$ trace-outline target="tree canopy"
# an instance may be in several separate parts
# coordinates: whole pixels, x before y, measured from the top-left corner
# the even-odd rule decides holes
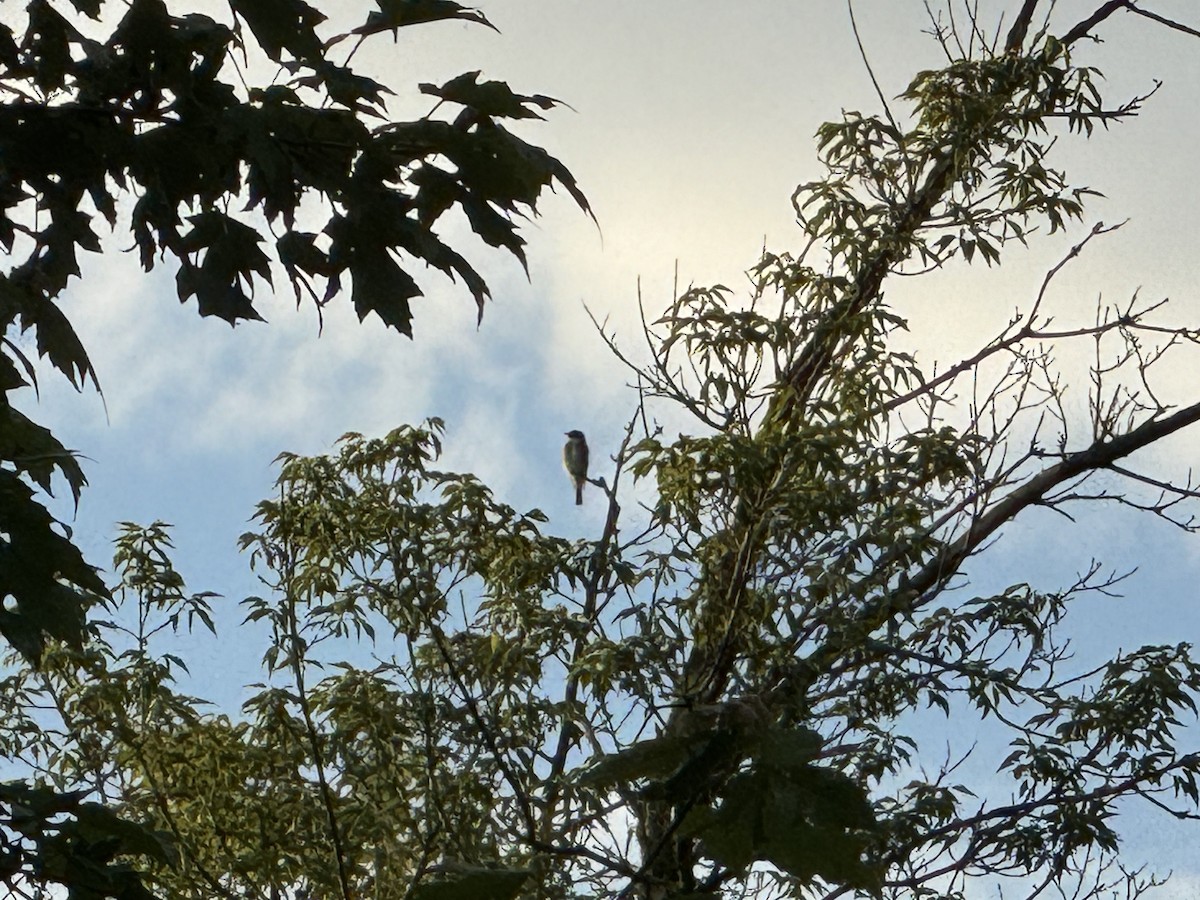
[[[241,542],[264,590],[244,603],[248,620],[268,625],[263,682],[238,714],[207,711],[177,686],[189,660],[160,646],[168,630],[211,624],[209,596],[190,592],[173,566],[166,526],[126,524],[115,555],[121,618],[91,621],[80,640],[55,640],[3,683],[0,746],[46,784],[9,794],[8,834],[37,842],[20,809],[75,812],[74,847],[101,833],[106,860],[135,854],[149,890],[176,896],[386,898],[837,896],[958,898],[1002,880],[1032,899],[1049,888],[1079,898],[1143,894],[1156,877],[1121,867],[1119,813],[1137,800],[1186,818],[1197,814],[1200,753],[1186,748],[1200,677],[1188,643],[1123,650],[1081,672],[1058,629],[1072,603],[1112,585],[1098,565],[1064,588],[1018,583],[996,593],[972,594],[964,568],[1033,506],[1063,511],[1110,499],[1190,529],[1195,488],[1180,475],[1141,474],[1130,457],[1200,420],[1200,401],[1172,409],[1153,390],[1162,361],[1198,342],[1195,323],[1170,321],[1166,303],[1136,298],[1067,323],[1054,310],[1061,272],[1085,261],[1113,227],[1085,220],[1090,191],[1057,166],[1055,147],[1135,116],[1148,97],[1108,98],[1100,74],[1085,64],[1088,43],[1124,11],[1194,37],[1196,30],[1125,2],[1096,3],[1085,18],[1061,24],[1039,0],[1023,0],[1004,27],[931,13],[931,31],[947,57],[875,114],[849,112],[817,134],[824,177],[795,190],[800,247],[762,255],[744,295],[721,285],[686,290],[646,325],[646,359],[600,333],[635,375],[628,429],[610,470],[592,474],[608,505],[598,538],[572,541],[552,535],[542,512],[514,510],[472,475],[440,469],[443,426],[436,418],[373,438],[349,433],[327,456],[280,455],[277,485]],[[892,279],[953,264],[994,265],[1015,248],[1067,228],[1079,238],[1001,333],[953,366],[935,372],[895,345],[906,318],[884,295]],[[1003,742],[982,749],[1007,787],[1001,794],[960,783],[919,731],[929,708],[961,721],[992,720]],[[1067,411],[1055,354],[1078,342],[1095,349],[1086,423]],[[671,437],[654,423],[659,410],[686,410],[694,429]],[[653,486],[650,505],[628,502],[631,481]],[[1089,487],[1098,474],[1121,479],[1121,489]],[[267,54],[294,39],[259,35]],[[10,879],[43,877],[12,865]],[[380,9],[450,8],[422,3]]]
[[[490,292],[484,278],[438,231],[448,213],[460,214],[483,242],[526,262],[520,219],[535,214],[542,189],[559,185],[587,212],[589,204],[562,162],[505,127],[515,120],[538,118],[558,102],[543,94],[523,94],[471,71],[440,85],[420,83],[431,111],[413,122],[394,119],[387,100],[401,88],[360,74],[351,63],[361,42],[443,19],[492,26],[480,12],[449,0],[394,0],[336,5],[346,31],[331,30],[325,13],[302,0],[231,0],[224,22],[203,11],[175,12],[162,0],[29,0],[21,27],[0,22],[0,240],[7,262],[0,274],[0,321],[5,331],[0,354],[0,553],[0,634],[32,663],[40,659],[48,640],[83,647],[86,609],[110,598],[109,589],[36,495],[61,477],[77,501],[86,479],[74,453],[18,409],[13,393],[37,384],[39,356],[78,387],[101,383],[87,351],[59,303],[80,269],[80,252],[102,252],[102,223],[136,249],[143,267],[172,266],[179,300],[230,323],[261,318],[253,293],[282,281],[319,309],[345,295],[361,320],[372,314],[401,333],[412,336],[412,301],[422,293],[415,270],[430,267],[466,286],[482,315]],[[22,789],[0,800],[38,813],[93,809],[93,829],[105,810],[64,796]]]
[[[4,390],[3,501],[6,515],[23,524],[12,537],[13,553],[25,560],[21,574],[6,573],[0,586],[16,603],[0,620],[0,633],[25,653],[36,657],[44,634],[78,642],[82,621],[69,590],[106,593],[67,541],[50,531],[45,512],[31,499],[25,479],[48,491],[53,474],[61,475],[78,498],[85,475],[58,440],[12,407],[8,395],[37,381],[31,355],[42,356],[76,385],[99,380],[83,345],[56,301],[79,270],[79,251],[101,251],[96,216],[132,237],[145,270],[166,259],[175,267],[178,298],[229,322],[260,318],[252,293],[283,275],[300,303],[305,297],[319,307],[347,294],[360,320],[371,314],[411,337],[411,301],[421,294],[413,264],[432,267],[465,283],[482,315],[489,287],[470,263],[439,236],[436,226],[451,209],[462,212],[475,235],[526,263],[517,219],[534,213],[542,189],[558,183],[587,211],[589,205],[561,162],[504,127],[507,121],[539,117],[558,102],[542,94],[524,95],[472,71],[441,85],[419,84],[430,98],[431,114],[410,122],[389,119],[386,102],[393,88],[353,71],[353,49],[370,37],[438,20],[457,19],[491,26],[481,13],[448,0],[416,0],[351,6],[363,23],[342,34],[321,35],[325,15],[302,0],[231,2],[227,24],[198,11],[175,16],[162,0],[133,0],[125,5],[79,0],[70,4],[31,0],[22,36],[0,22],[0,240],[12,264],[0,276],[0,318],[9,333],[28,333],[22,342],[6,337],[0,357],[0,388]]]

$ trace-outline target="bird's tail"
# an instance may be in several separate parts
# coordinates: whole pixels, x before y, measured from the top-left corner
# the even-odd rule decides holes
[[[583,484],[582,480],[577,480],[575,486],[576,491],[575,498],[575,505],[582,505]]]

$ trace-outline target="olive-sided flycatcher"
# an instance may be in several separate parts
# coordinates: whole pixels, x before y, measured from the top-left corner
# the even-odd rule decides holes
[[[589,455],[589,450],[584,434],[578,430],[572,430],[566,433],[568,439],[563,450],[563,461],[564,467],[574,483],[575,489],[575,505],[581,505],[583,488],[587,478]]]

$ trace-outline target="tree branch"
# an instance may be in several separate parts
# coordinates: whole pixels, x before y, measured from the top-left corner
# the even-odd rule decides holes
[[[910,585],[918,596],[938,584],[954,573],[979,545],[1027,507],[1040,504],[1049,492],[1060,485],[1087,472],[1107,467],[1114,462],[1200,420],[1200,402],[1184,408],[1169,416],[1151,419],[1131,431],[1108,440],[1095,443],[1084,450],[1069,455],[1060,462],[1042,471],[1011,492],[977,518],[966,533],[952,543],[937,557],[911,577]]]
[[[343,900],[354,900],[347,869],[346,857],[332,791],[325,773],[325,764],[320,744],[320,738],[313,719],[303,671],[304,641],[300,635],[296,610],[296,600],[293,591],[294,574],[292,556],[287,553],[287,583],[285,587],[285,613],[291,649],[290,655],[297,696],[313,758],[313,765],[318,782],[335,855],[339,884]]]
[[[1061,43],[1069,46],[1078,40],[1088,35],[1091,29],[1120,9],[1130,9],[1131,5],[1128,0],[1109,0],[1087,17],[1072,28],[1060,39]]]
[[[1141,9],[1130,2],[1127,6],[1129,11],[1150,19],[1166,26],[1171,29],[1180,31],[1193,36],[1200,37],[1200,30],[1191,27],[1146,10]]]
[[[1018,52],[1024,43],[1033,14],[1041,0],[1024,0],[1024,3],[1007,35],[1005,42],[1005,53],[1012,54]]]

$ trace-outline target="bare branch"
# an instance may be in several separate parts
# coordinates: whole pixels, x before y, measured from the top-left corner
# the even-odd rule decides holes
[[[1025,40],[1032,17],[1039,3],[1039,0],[1024,0],[1023,6],[1017,15],[1005,41],[1005,52],[1010,54],[1019,52]]]
[[[1060,39],[1063,44],[1069,46],[1085,36],[1089,36],[1090,31],[1118,10],[1123,9],[1129,9],[1131,5],[1129,0],[1109,0],[1098,8],[1089,16],[1075,25]]]
[[[1171,29],[1176,30],[1196,37],[1200,37],[1200,30],[1136,6],[1134,2],[1130,2],[1127,7],[1130,12],[1143,16],[1166,26]]]

